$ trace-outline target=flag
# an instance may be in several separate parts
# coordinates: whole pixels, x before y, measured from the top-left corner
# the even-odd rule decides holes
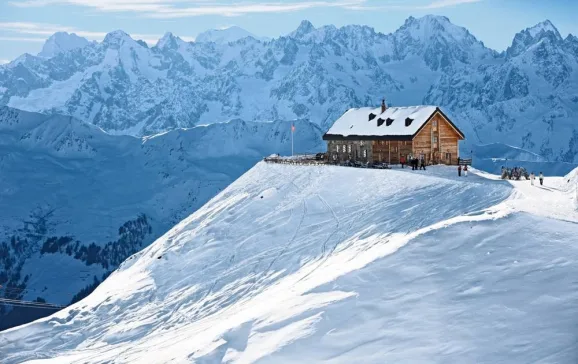
[[[294,132],[295,131],[295,127],[293,123],[291,126],[291,131]]]

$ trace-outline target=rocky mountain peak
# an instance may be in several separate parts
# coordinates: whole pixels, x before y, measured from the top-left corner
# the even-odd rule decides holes
[[[227,28],[221,29],[212,29],[201,33],[196,37],[195,42],[200,43],[208,43],[210,42],[220,44],[227,44],[231,42],[235,42],[241,39],[249,37],[259,40],[263,41],[268,40],[268,38],[262,37],[257,36],[244,29],[237,26],[232,26]]]
[[[84,47],[90,44],[88,40],[73,33],[62,32],[58,32],[50,36],[43,46],[41,51],[38,56],[47,58],[51,58],[60,53],[75,49]]]
[[[551,33],[557,37],[557,38],[562,39],[562,38],[558,30],[549,20],[546,20],[540,23],[539,23],[532,27],[526,29],[525,31],[531,36],[535,38],[538,37],[544,33]]]
[[[446,68],[455,64],[456,61],[467,64],[496,56],[496,52],[487,48],[466,29],[453,23],[445,16],[426,15],[420,18],[409,17],[403,26],[393,34],[398,59],[413,55],[421,56],[432,69]]]
[[[553,43],[559,43],[563,42],[563,39],[556,27],[548,20],[547,20],[525,29],[515,35],[511,46],[507,49],[506,53],[508,57],[515,57],[519,55],[535,44],[544,40]]]
[[[158,43],[154,46],[160,49],[173,49],[177,48],[179,43],[185,43],[182,39],[170,32],[168,32],[157,42]]]
[[[295,31],[294,31],[288,36],[299,39],[312,32],[316,29],[315,28],[311,22],[307,20],[303,20]]]
[[[130,35],[125,32],[121,30],[116,30],[111,32],[106,35],[103,41],[103,44],[105,44],[109,46],[119,46],[128,41],[133,42],[134,42]]]

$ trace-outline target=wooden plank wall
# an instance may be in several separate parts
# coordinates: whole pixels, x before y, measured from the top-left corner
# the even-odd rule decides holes
[[[459,135],[451,126],[440,114],[436,114],[424,127],[414,139],[414,155],[418,156],[423,153],[428,163],[432,161],[435,163],[441,162],[441,163],[457,165],[457,159],[459,155]],[[437,143],[433,144],[433,137],[437,137]],[[448,152],[450,157],[448,160]],[[437,121],[437,128],[435,125]]]
[[[459,150],[458,146],[459,140],[459,136],[457,132],[453,128],[441,115],[437,114],[435,117],[438,119],[439,131],[439,139],[441,143],[440,150],[441,148],[441,157],[443,163],[457,165],[457,159],[459,156]],[[450,155],[450,159],[447,159],[448,152]]]
[[[373,141],[373,162],[384,162],[394,164],[399,164],[401,156],[407,157],[412,151],[412,141],[380,141]]]
[[[413,140],[413,152],[414,156],[419,157],[422,153],[425,157],[428,164],[432,158],[432,121],[430,120]]]

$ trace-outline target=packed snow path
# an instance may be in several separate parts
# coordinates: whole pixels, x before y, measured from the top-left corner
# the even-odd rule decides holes
[[[163,363],[167,362],[236,363],[330,362],[334,363],[433,362],[574,362],[577,349],[575,338],[578,271],[577,212],[572,201],[573,191],[560,180],[547,179],[546,188],[531,187],[528,182],[508,182],[483,174],[458,178],[454,168],[434,167],[424,171],[398,170],[369,170],[337,167],[287,166],[261,163],[144,251],[130,258],[86,299],[46,319],[0,333],[0,357],[3,363]]]

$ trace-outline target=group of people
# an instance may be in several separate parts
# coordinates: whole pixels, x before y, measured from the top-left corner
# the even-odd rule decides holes
[[[523,177],[527,179],[531,179],[528,173],[525,168],[520,167],[508,168],[502,167],[501,174],[502,179],[510,179],[519,180]]]
[[[502,179],[510,179],[519,180],[523,177],[530,180],[532,186],[537,176],[532,171],[529,175],[525,168],[519,167],[507,168],[502,166],[501,175]],[[544,177],[543,173],[541,171],[538,176],[539,181],[541,186],[543,185]]]
[[[401,156],[400,161],[402,168],[404,168],[405,164],[411,165],[413,171],[414,170],[426,170],[426,161],[424,156],[420,156],[420,158],[414,158],[413,156],[409,155],[406,160],[406,156]]]

